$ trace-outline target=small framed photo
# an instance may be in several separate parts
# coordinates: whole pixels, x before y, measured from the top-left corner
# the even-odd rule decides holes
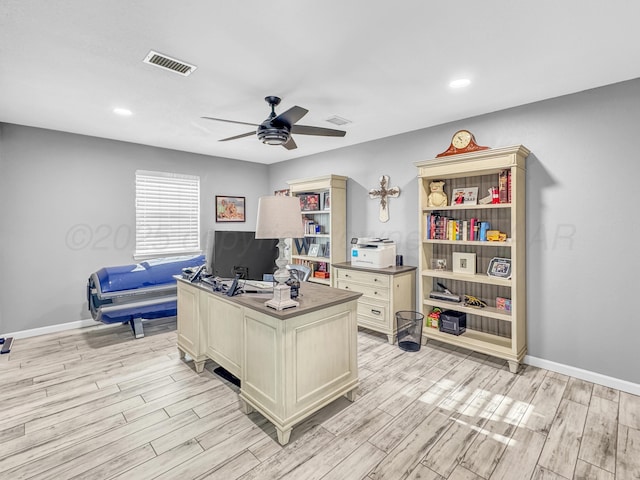
[[[453,262],[452,269],[453,273],[470,274],[472,275],[476,273],[476,253],[471,253],[453,252],[452,256]]]
[[[290,196],[290,190],[288,189],[282,189],[280,190],[275,190],[274,193],[275,196]]]
[[[215,195],[216,209],[216,222],[245,222],[245,197],[229,196],[219,196]]]
[[[330,194],[329,192],[325,192],[323,196],[323,209],[325,210],[329,210],[330,208]]]
[[[487,275],[494,277],[505,278],[511,278],[511,259],[495,257],[490,261],[487,272]]]
[[[465,187],[463,188],[457,188],[453,190],[451,198],[452,198],[451,203],[453,206],[458,205],[476,205],[478,201],[478,187]]]
[[[300,202],[300,206],[302,211],[316,211],[320,210],[320,194],[300,194],[298,195]]]
[[[431,268],[432,270],[445,271],[447,268],[447,263],[446,259],[442,258],[438,258],[440,259],[432,259],[431,262]]]
[[[320,245],[318,244],[311,244],[309,248],[308,256],[313,256],[315,257],[320,256]]]

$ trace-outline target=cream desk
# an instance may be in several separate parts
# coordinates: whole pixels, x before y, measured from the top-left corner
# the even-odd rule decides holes
[[[333,272],[335,284],[338,288],[359,293],[363,295],[358,301],[357,314],[357,321],[359,326],[383,333],[387,336],[389,343],[395,343],[397,335],[397,327],[395,319],[395,312],[402,310],[415,311],[415,266],[396,266],[384,268],[366,268],[354,266],[349,262],[333,264]]]
[[[178,309],[177,329],[178,335],[178,348],[182,358],[187,354],[194,360],[196,372],[203,372],[205,360],[210,359],[240,379],[240,397],[244,413],[259,412],[275,425],[280,445],[288,443],[293,426],[342,395],[353,401],[358,384],[357,357],[357,300],[361,294],[305,282],[300,286],[299,307],[278,311],[265,307],[264,303],[271,295],[243,294],[230,297],[213,291],[209,285],[178,279],[177,285]]]

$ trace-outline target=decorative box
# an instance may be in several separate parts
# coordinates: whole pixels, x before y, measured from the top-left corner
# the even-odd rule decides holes
[[[500,310],[511,311],[511,299],[500,297],[496,297],[496,308]]]
[[[314,277],[319,278],[329,278],[330,276],[329,272],[317,271],[315,272],[314,273]]]

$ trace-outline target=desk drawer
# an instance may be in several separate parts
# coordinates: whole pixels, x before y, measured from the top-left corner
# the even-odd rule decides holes
[[[378,287],[374,285],[370,286],[357,283],[350,281],[340,280],[340,278],[337,282],[337,288],[358,292],[363,294],[364,297],[368,297],[384,301],[388,301],[390,297],[389,290],[388,288],[382,286]]]
[[[337,269],[337,279],[340,280],[350,281],[362,283],[372,286],[381,286],[389,289],[390,276],[373,272],[365,272],[347,269]]]
[[[379,305],[361,300],[358,301],[357,313],[358,317],[358,323],[367,326],[382,328],[386,331],[388,328],[389,323],[388,314],[388,309],[386,305]]]

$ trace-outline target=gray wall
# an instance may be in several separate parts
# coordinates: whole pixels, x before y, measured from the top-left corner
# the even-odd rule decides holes
[[[10,125],[0,125],[0,332],[15,331],[89,318],[83,293],[87,275],[101,266],[130,262],[133,245],[133,221],[134,170],[138,169],[163,170],[201,175],[203,198],[203,232],[213,226],[213,197],[216,193],[248,196],[248,223],[233,225],[252,230],[258,196],[286,186],[286,180],[332,173],[348,176],[348,236],[386,236],[395,239],[406,264],[417,264],[418,225],[416,169],[412,162],[432,158],[447,147],[452,133],[461,128],[471,129],[480,144],[495,147],[522,144],[529,148],[527,185],[528,317],[529,355],[640,384],[636,345],[640,334],[640,321],[635,302],[640,262],[636,251],[639,233],[635,215],[639,203],[635,200],[639,171],[635,131],[640,123],[640,79],[589,91],[265,167],[258,165]],[[384,225],[378,221],[378,203],[366,195],[384,173],[390,176],[391,185],[403,189],[399,198],[390,200],[390,221]]]
[[[417,265],[418,222],[416,169],[412,162],[428,159],[445,150],[453,133],[462,127],[473,131],[479,144],[494,147],[523,144],[532,151],[527,164],[528,339],[530,356],[595,372],[640,384],[637,352],[640,335],[640,315],[634,300],[639,291],[640,256],[637,251],[639,234],[637,219],[640,164],[637,143],[640,120],[640,79],[469,119],[274,165],[270,169],[271,189],[285,188],[287,179],[331,173],[349,176],[348,193],[347,236],[388,236],[398,241],[398,253],[404,254],[406,264]],[[367,191],[376,186],[378,177],[384,174],[390,175],[391,185],[401,187],[400,198],[390,200],[390,221],[384,225],[377,220],[378,202],[368,198]]]
[[[88,276],[101,267],[132,263],[135,246],[135,171],[139,169],[199,175],[201,183],[201,217],[202,245],[204,249],[208,228],[254,230],[258,196],[268,193],[267,166],[250,162],[243,162],[52,131],[0,123],[0,333],[25,330],[92,318],[86,307],[85,288]],[[247,222],[215,224],[214,198],[216,194],[246,196]]]

